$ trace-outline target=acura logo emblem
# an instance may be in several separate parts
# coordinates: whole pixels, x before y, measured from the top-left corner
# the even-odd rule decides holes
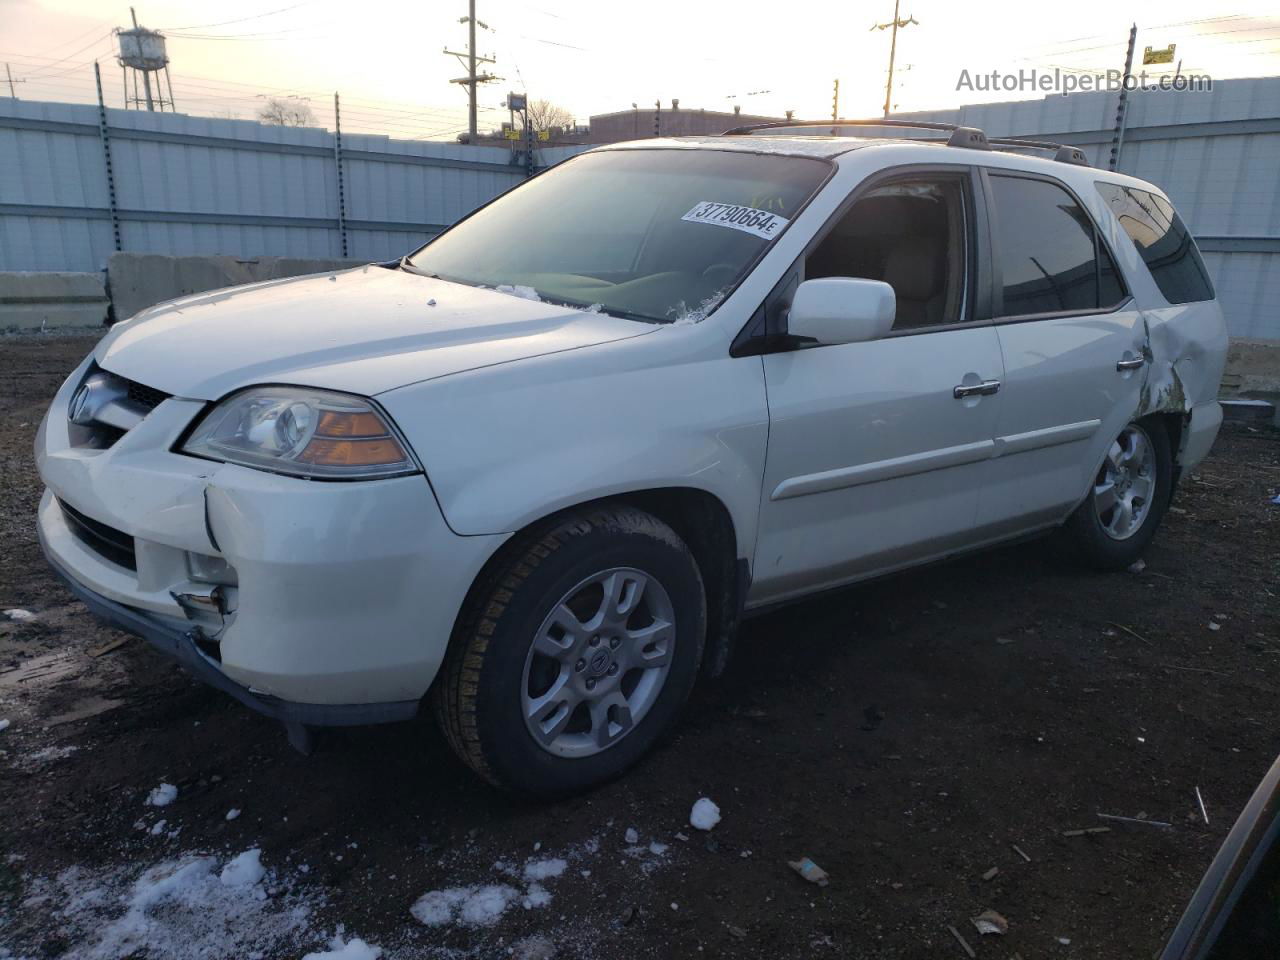
[[[103,374],[99,373],[88,377],[73,395],[68,408],[68,418],[71,422],[82,425],[91,424],[96,418],[100,410],[114,396],[111,384]]]
[[[70,404],[68,416],[71,421],[80,424],[85,424],[91,421],[92,416],[86,416],[90,395],[90,388],[88,383],[81,385],[74,394]]]

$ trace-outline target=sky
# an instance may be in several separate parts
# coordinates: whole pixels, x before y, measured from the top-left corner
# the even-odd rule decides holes
[[[847,118],[879,116],[885,96],[890,34],[872,27],[893,20],[893,4],[824,0],[789,0],[785,4],[655,1],[626,5],[584,0],[478,0],[478,52],[497,61],[487,68],[503,79],[480,87],[480,129],[492,129],[508,117],[502,105],[508,90],[554,101],[584,123],[590,115],[679,99],[682,107],[778,114],[790,109],[803,119],[831,116],[833,80],[840,80],[840,114]],[[466,128],[466,89],[448,82],[466,71],[442,50],[466,50],[466,5],[462,0],[384,0],[372,5],[344,0],[141,0],[135,8],[141,25],[166,32],[174,97],[180,112],[251,119],[267,95],[305,100],[320,126],[333,127],[332,92],[341,91],[343,130],[406,138],[451,139]],[[975,102],[1044,96],[1034,91],[988,93],[956,88],[961,75],[1036,68],[1094,72],[1122,67],[1131,22],[1139,26],[1138,49],[1176,44],[1182,72],[1206,73],[1216,79],[1280,74],[1280,18],[1272,2],[1232,1],[1222,6],[1184,0],[1074,0],[1069,5],[1010,0],[960,3],[953,0],[901,0],[900,17],[917,21],[899,31],[892,105],[899,111],[945,108]],[[92,62],[101,63],[107,106],[122,106],[121,71],[114,58],[113,27],[130,25],[129,6],[103,0],[0,0],[0,71],[8,63],[19,99],[92,102]],[[0,97],[10,92],[1,71]]]

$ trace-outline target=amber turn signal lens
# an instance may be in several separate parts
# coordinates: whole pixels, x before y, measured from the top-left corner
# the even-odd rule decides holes
[[[297,457],[297,461],[324,466],[354,467],[402,463],[408,458],[395,438],[384,436],[372,439],[341,440],[314,438]]]
[[[369,412],[352,412],[323,410],[315,432],[315,436],[328,437],[362,438],[385,437],[388,431],[376,414]]]

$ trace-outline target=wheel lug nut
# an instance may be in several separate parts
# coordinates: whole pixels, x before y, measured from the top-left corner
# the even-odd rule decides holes
[[[616,676],[619,670],[618,665],[615,663],[609,667],[608,672],[609,676]]]
[[[593,679],[588,679],[586,682],[586,686],[588,690],[593,690],[597,682]]]
[[[579,672],[585,669],[585,661],[580,659],[576,662],[575,666],[575,670]]]
[[[592,636],[589,642],[591,646],[598,646],[600,642],[599,636]]]
[[[612,637],[610,641],[610,647],[616,649],[620,644],[620,638],[616,637]]]

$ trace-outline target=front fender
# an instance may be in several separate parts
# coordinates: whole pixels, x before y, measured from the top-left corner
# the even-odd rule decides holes
[[[565,507],[611,495],[665,487],[697,488],[717,497],[727,506],[735,525],[738,557],[750,556],[754,545],[768,429],[768,416],[762,364],[758,357],[730,358],[724,345],[702,347],[689,328],[667,328],[627,343],[606,345],[474,371],[393,390],[378,397],[421,458],[449,527],[461,535],[511,533]]]

